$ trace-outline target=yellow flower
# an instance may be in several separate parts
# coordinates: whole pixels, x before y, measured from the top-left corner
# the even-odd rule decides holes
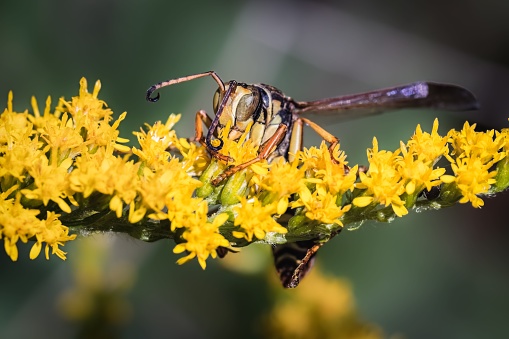
[[[264,319],[264,338],[272,339],[319,338],[350,339],[372,339],[385,338],[384,333],[376,325],[365,322],[358,314],[350,283],[344,280],[324,275],[319,267],[315,267],[297,289],[283,290],[277,287],[276,301],[271,310]]]
[[[66,260],[66,252],[63,252],[59,247],[68,241],[76,239],[76,234],[68,235],[69,229],[68,227],[62,225],[58,219],[59,215],[48,211],[46,220],[41,220],[41,225],[38,231],[35,235],[37,240],[30,252],[30,259],[35,259],[39,254],[42,248],[42,244],[46,242],[45,251],[45,256],[48,261],[49,257],[49,249],[51,246],[52,254],[55,254],[63,260]]]
[[[486,132],[476,132],[475,130],[476,124],[470,125],[466,121],[461,131],[451,130],[448,134],[449,141],[453,148],[453,150],[448,158],[451,162],[452,155],[457,158],[462,157],[479,158],[483,164],[491,161],[496,162],[500,160],[505,156],[505,152],[498,152],[504,145],[504,139],[499,134],[494,140],[494,129]]]
[[[476,195],[480,194],[487,193],[491,185],[497,181],[494,178],[496,174],[496,171],[489,171],[492,165],[490,163],[486,164],[482,163],[481,159],[477,158],[465,158],[456,158],[456,163],[452,163],[451,166],[455,176],[447,175],[442,176],[442,181],[446,183],[455,183],[463,196],[459,201],[461,203],[471,202],[474,208],[482,207],[484,204],[483,200]]]
[[[185,139],[180,139],[180,144],[182,147],[180,151],[182,155],[182,164],[184,169],[192,176],[199,176],[203,172],[210,162],[210,157],[205,147],[201,145],[197,145],[194,143],[190,143]]]
[[[26,209],[20,204],[19,200],[20,196],[18,195],[16,199],[8,198],[18,187],[14,186],[5,192],[0,193],[0,239],[4,239],[4,247],[7,254],[14,261],[16,261],[18,257],[18,250],[16,244],[19,240],[25,243],[35,234],[40,224],[40,220],[36,216],[41,212],[37,210]]]
[[[28,115],[28,118],[33,124],[37,129],[42,128],[48,124],[53,125],[58,123],[61,112],[51,113],[51,98],[49,95],[46,100],[44,111],[42,116],[41,116],[37,101],[35,97],[32,97],[31,102],[32,107],[33,111],[33,115]]]
[[[447,141],[448,137],[443,137],[438,134],[438,128],[439,124],[438,119],[435,119],[433,125],[431,134],[426,132],[423,132],[420,125],[418,125],[414,134],[408,142],[407,145],[409,152],[416,155],[422,159],[420,161],[426,162],[430,161],[434,165],[441,156],[448,153]]]
[[[68,158],[72,158],[82,153],[87,151],[85,142],[79,131],[74,128],[73,121],[69,118],[67,114],[64,114],[61,120],[52,120],[38,130],[41,139],[44,140],[51,152],[50,158],[52,163],[59,163]]]
[[[68,235],[68,228],[62,225],[58,219],[56,214],[48,211],[46,220],[40,220],[37,216],[41,212],[37,210],[27,209],[22,206],[20,202],[20,195],[15,199],[7,197],[18,188],[15,186],[5,192],[0,193],[0,239],[4,238],[4,247],[11,260],[16,261],[18,257],[18,250],[16,244],[19,240],[26,244],[30,238],[35,236],[37,240],[30,253],[30,258],[33,259],[39,255],[43,243],[46,243],[46,259],[49,259],[48,250],[52,246],[52,253],[65,260],[65,252],[58,248],[67,241],[74,240],[77,235]]]
[[[27,169],[28,172],[34,181],[34,189],[22,189],[21,192],[27,199],[40,200],[47,207],[49,200],[56,202],[63,212],[70,213],[71,209],[65,199],[66,197],[73,203],[72,196],[73,193],[69,186],[69,169],[72,164],[72,159],[67,159],[58,165],[53,164],[49,164],[48,159],[42,156],[33,161]]]
[[[480,132],[475,131],[475,124],[470,125],[466,121],[461,131],[450,131],[448,135],[451,144],[453,148],[451,155],[445,155],[451,164],[454,175],[443,175],[441,179],[446,183],[455,183],[463,197],[458,201],[461,203],[471,202],[473,207],[480,207],[484,205],[483,200],[477,195],[488,193],[491,186],[496,183],[496,170],[491,170],[494,164],[504,158],[507,154],[506,150],[500,151],[507,143],[504,133],[499,133],[495,136],[494,131]]]
[[[317,190],[312,193],[305,185],[299,192],[299,199],[291,204],[292,208],[303,206],[307,209],[305,213],[306,217],[312,220],[317,220],[325,224],[334,224],[343,225],[340,219],[344,214],[350,210],[351,205],[347,205],[343,207],[336,205],[336,196],[330,194],[327,190],[322,187],[318,187]]]
[[[283,227],[274,220],[272,216],[277,213],[277,203],[273,203],[268,205],[263,206],[256,196],[249,200],[242,196],[240,200],[241,201],[240,205],[234,207],[233,210],[235,217],[234,225],[241,227],[242,231],[233,231],[232,235],[237,238],[244,238],[249,242],[253,240],[253,237],[257,239],[264,239],[267,232],[287,233],[287,229]]]
[[[256,158],[258,154],[258,150],[259,146],[254,143],[252,139],[248,139],[252,125],[252,122],[247,126],[245,131],[237,141],[229,139],[229,135],[231,130],[231,120],[229,120],[226,126],[221,130],[219,134],[219,138],[223,141],[223,145],[219,153],[223,155],[228,156],[234,161],[228,164],[234,166],[239,165]]]
[[[92,95],[88,93],[87,82],[85,78],[81,78],[80,83],[79,96],[72,97],[71,101],[60,100],[59,105],[56,109],[57,114],[68,112],[72,118],[72,125],[68,126],[73,128],[79,133],[86,132],[87,144],[90,150],[94,150],[97,146],[106,146],[110,145],[120,152],[129,152],[129,147],[119,144],[129,141],[126,139],[118,137],[118,127],[120,123],[125,117],[126,113],[121,114],[119,118],[113,125],[109,124],[112,119],[113,112],[109,109],[104,101],[97,98],[101,87],[100,81],[96,81]]]
[[[186,226],[187,217],[195,211],[196,203],[201,203],[201,199],[193,198],[193,194],[196,189],[202,185],[200,181],[191,177],[185,170],[181,162],[175,158],[161,165],[154,171],[147,168],[144,169],[139,189],[139,193],[141,197],[141,204],[154,213],[149,216],[158,219],[164,219],[168,218],[171,222],[171,227],[173,231],[177,228]],[[162,211],[166,206],[167,212]]]
[[[415,146],[409,149],[408,150],[406,145],[401,141],[400,150],[402,155],[397,157],[395,160],[397,167],[396,167],[401,177],[405,184],[405,190],[408,195],[421,192],[425,188],[429,190],[434,186],[441,184],[440,178],[445,172],[444,168],[433,169],[434,159],[429,159],[428,157],[431,153],[425,154],[418,153]]]
[[[13,94],[11,90],[8,95],[7,107],[0,116],[0,145],[1,145],[8,149],[15,143],[28,138],[33,134],[33,130],[32,125],[29,120],[29,115],[27,111],[21,113],[13,111]]]
[[[231,244],[219,233],[219,227],[225,223],[228,218],[228,214],[222,213],[214,217],[213,222],[201,222],[201,219],[197,224],[189,225],[182,236],[186,241],[186,242],[176,245],[173,252],[178,254],[186,251],[188,255],[178,260],[177,263],[182,264],[196,257],[202,269],[206,269],[206,260],[210,255],[213,259],[217,257],[217,247],[227,247]]]
[[[147,125],[148,131],[141,130],[140,132],[133,132],[137,137],[140,149],[133,147],[132,152],[150,168],[154,168],[156,164],[160,164],[168,161],[170,154],[169,150],[173,148],[178,148],[179,143],[175,131],[171,129],[174,125],[180,119],[180,115],[175,115],[171,114],[166,123],[167,124],[162,124],[160,121],[156,122],[153,126]]]
[[[175,131],[171,129],[180,119],[180,115],[171,114],[166,123],[157,122],[152,126],[146,125],[149,130],[133,133],[137,136],[140,148],[133,147],[132,152],[150,168],[155,168],[160,165],[164,165],[173,154],[178,152],[182,158],[181,166],[192,176],[196,176],[200,174],[210,161],[210,159],[205,148],[189,142],[183,138],[178,138]]]
[[[282,214],[286,211],[288,204],[288,200],[291,195],[298,192],[300,188],[304,185],[304,169],[298,167],[298,162],[287,163],[283,158],[278,158],[268,165],[266,162],[252,165],[251,168],[255,173],[251,180],[250,184],[253,190],[264,193],[260,194],[260,198],[265,206],[275,203],[277,207],[277,214]]]
[[[346,159],[344,152],[339,150],[339,143],[333,151],[334,161],[331,160],[331,155],[325,142],[322,142],[319,149],[315,147],[301,151],[296,158],[301,162],[306,171],[307,182],[313,183],[326,190],[330,195],[335,196],[353,190],[357,176],[358,166],[348,169]]]
[[[400,197],[405,191],[405,187],[400,174],[395,167],[395,163],[399,150],[392,152],[383,150],[379,152],[377,139],[373,138],[373,148],[368,150],[367,155],[368,155],[369,167],[367,173],[359,172],[360,183],[356,184],[357,188],[365,190],[363,196],[355,198],[352,203],[356,206],[360,207],[364,207],[374,202],[382,204],[386,206],[391,206],[396,215],[400,217],[409,213],[405,206],[405,204]]]
[[[62,100],[59,101],[60,106],[56,110],[60,112],[68,111],[72,116],[77,126],[82,126],[87,127],[91,123],[104,119],[105,119],[109,122],[113,113],[111,109],[109,109],[104,101],[98,99],[98,95],[101,88],[101,83],[99,80],[95,83],[93,91],[90,95],[88,91],[87,81],[84,77],[80,79],[80,84],[79,95],[72,98],[69,102]]]
[[[97,192],[111,196],[110,205],[110,209],[116,212],[117,217],[121,217],[125,202],[128,206],[135,200],[140,183],[138,174],[139,164],[128,160],[127,156],[123,158],[112,155],[104,149],[99,149],[96,153],[92,154],[87,153],[76,159],[75,168],[70,174],[69,178],[70,188],[76,192],[82,193],[85,198],[89,197],[93,192]]]

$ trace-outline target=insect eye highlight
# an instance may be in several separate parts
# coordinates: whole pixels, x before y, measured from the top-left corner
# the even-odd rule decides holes
[[[240,121],[245,121],[249,119],[256,111],[259,105],[260,100],[260,96],[259,91],[255,90],[250,93],[243,95],[239,101],[236,111],[236,119]]]

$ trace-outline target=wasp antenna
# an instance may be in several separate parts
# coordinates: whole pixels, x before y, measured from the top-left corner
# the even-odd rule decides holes
[[[219,139],[215,139],[219,141],[219,145],[217,146],[213,146],[211,143],[211,137],[208,137],[208,134],[206,140],[207,147],[208,147],[213,151],[217,152],[222,149],[222,148],[224,144],[223,140]]]
[[[146,95],[146,100],[151,102],[155,102],[159,100],[160,96],[158,93],[156,97],[151,97],[152,93],[157,90],[163,87],[169,86],[175,84],[188,81],[207,76],[211,76],[215,80],[223,94],[225,91],[225,86],[223,82],[217,74],[213,71],[205,72],[193,75],[182,77],[161,82],[154,85],[149,88]]]
[[[225,106],[228,100],[231,95],[235,90],[237,86],[237,82],[233,80],[228,84],[230,84],[226,92],[218,109],[214,119],[211,124],[208,130],[205,142],[206,142],[207,147],[216,152],[222,148],[224,143],[223,140],[219,139],[219,146],[213,146],[211,142],[213,134],[219,124],[219,119],[223,112]]]
[[[218,75],[213,71],[209,71],[208,73],[210,74],[217,83],[222,93],[226,92],[225,91],[225,87],[224,83]]]
[[[151,97],[152,93],[159,88],[157,85],[153,85],[155,86],[151,86],[147,91],[146,96],[146,100],[150,102],[156,102],[159,100],[160,96],[159,92],[155,97]]]

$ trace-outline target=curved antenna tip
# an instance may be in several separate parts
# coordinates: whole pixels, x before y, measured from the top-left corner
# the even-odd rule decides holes
[[[210,140],[211,139],[207,139],[206,141],[207,147],[208,147],[212,150],[216,152],[217,152],[222,149],[224,144],[223,140],[219,139],[215,139],[219,141],[219,145],[217,146],[213,146]]]
[[[147,90],[146,99],[147,101],[152,102],[157,102],[159,100],[160,96],[159,92],[155,97],[151,97],[152,94],[154,90],[153,88],[149,88],[151,89]]]

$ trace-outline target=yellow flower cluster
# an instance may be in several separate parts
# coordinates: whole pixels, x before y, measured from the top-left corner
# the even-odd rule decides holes
[[[17,260],[18,252],[16,244],[18,240],[26,243],[29,239],[35,241],[30,252],[30,258],[36,259],[45,243],[45,254],[48,259],[50,246],[53,253],[65,260],[65,253],[59,247],[67,241],[75,239],[76,235],[68,235],[69,227],[63,226],[59,218],[62,213],[70,213],[79,203],[74,194],[80,190],[75,187],[75,158],[91,158],[94,153],[104,155],[100,148],[108,150],[110,157],[114,150],[125,151],[129,149],[118,143],[126,141],[119,138],[117,128],[125,113],[111,126],[112,112],[97,97],[101,84],[97,82],[92,94],[87,92],[85,79],[81,79],[80,97],[75,97],[69,102],[60,99],[54,113],[50,113],[51,99],[47,99],[43,115],[41,115],[35,97],[32,101],[34,115],[30,115],[27,111],[19,113],[13,111],[13,94],[9,93],[7,107],[0,116],[0,203],[0,236],[4,241],[5,250],[12,260]],[[88,187],[82,186],[84,192]]]
[[[319,266],[307,276],[305,281],[295,290],[287,290],[275,289],[276,301],[268,314],[264,317],[263,330],[264,337],[281,339],[292,338],[330,338],[341,339],[345,338],[366,339],[374,339],[386,337],[379,327],[360,318],[357,309],[350,284],[344,280],[324,275],[321,271]]]
[[[377,139],[373,139],[373,148],[368,150],[369,170],[365,173],[361,172],[359,175],[361,183],[356,184],[356,188],[363,190],[362,194],[353,201],[354,205],[364,207],[374,203],[379,203],[387,206],[391,206],[395,214],[400,217],[409,213],[406,206],[406,195],[411,196],[416,193],[420,193],[424,188],[428,189],[441,183],[438,179],[446,170],[441,168],[433,169],[433,165],[447,150],[444,139],[437,134],[439,120],[435,120],[432,133],[423,133],[419,125],[416,132],[411,140],[406,145],[401,142],[400,148],[394,152],[386,151],[379,151]]]
[[[462,131],[451,130],[445,138],[438,135],[438,120],[435,120],[431,134],[422,132],[419,125],[414,135],[407,144],[401,143],[401,147],[394,152],[386,151],[379,151],[376,137],[373,141],[373,148],[368,150],[369,168],[367,172],[359,174],[360,182],[356,184],[356,188],[362,190],[361,194],[353,200],[354,206],[365,207],[371,204],[381,204],[387,206],[391,206],[395,214],[400,217],[408,213],[408,207],[412,207],[419,195],[424,189],[428,190],[443,183],[456,185],[447,188],[458,191],[456,197],[452,197],[450,202],[453,203],[455,198],[461,203],[471,202],[473,207],[479,207],[483,206],[483,201],[478,195],[487,194],[492,186],[496,181],[494,177],[498,171],[492,167],[507,155],[507,131],[498,132],[494,138],[495,131],[481,132],[474,132],[475,124],[471,126],[466,122]],[[454,173],[445,175],[446,169],[442,167],[433,167],[443,155],[449,161]],[[450,152],[448,145],[453,148]]]
[[[65,253],[59,247],[79,234],[109,231],[126,233],[141,240],[152,241],[163,238],[172,238],[177,242],[173,252],[186,254],[177,263],[183,263],[195,258],[204,269],[208,257],[215,258],[227,248],[244,246],[253,242],[280,243],[299,240],[326,239],[341,229],[370,219],[386,221],[395,216],[403,216],[418,203],[429,203],[421,194],[437,186],[442,188],[434,206],[442,206],[470,202],[475,208],[483,205],[481,195],[505,190],[509,184],[509,163],[505,161],[509,146],[508,131],[476,132],[467,122],[461,131],[450,131],[444,138],[438,134],[438,120],[434,123],[432,133],[423,132],[419,125],[413,137],[394,151],[379,150],[377,139],[373,139],[373,147],[367,151],[367,167],[347,166],[346,155],[337,146],[330,151],[325,144],[300,151],[289,161],[282,157],[270,162],[261,160],[231,175],[226,175],[217,187],[211,183],[232,166],[239,165],[256,158],[259,147],[249,137],[249,125],[238,141],[228,139],[232,125],[225,126],[217,135],[223,142],[220,159],[211,156],[202,145],[177,136],[173,128],[181,115],[170,115],[166,123],[158,122],[134,133],[140,146],[130,148],[121,144],[128,141],[119,137],[118,128],[126,113],[113,120],[113,113],[99,97],[100,83],[96,82],[92,93],[88,93],[86,80],[81,78],[79,95],[68,101],[61,99],[52,113],[49,97],[42,115],[32,99],[33,113],[13,111],[10,92],[6,108],[0,117],[0,233],[7,254],[14,260],[18,259],[17,242],[34,242],[29,257],[36,258],[45,244],[46,258],[50,251],[65,260]],[[437,166],[441,157],[447,159],[453,172],[446,174],[446,166]]]
[[[496,133],[492,130],[485,132],[475,132],[475,124],[470,125],[466,121],[461,131],[451,130],[448,134],[448,140],[452,147],[451,155],[445,154],[446,158],[450,161],[454,175],[442,176],[442,181],[449,184],[454,183],[461,193],[460,203],[471,202],[473,207],[480,207],[484,205],[483,200],[477,195],[488,193],[491,186],[496,183],[495,177],[498,172],[492,167],[507,156],[508,149],[508,130],[506,129]]]
[[[69,235],[69,228],[61,224],[61,219],[73,224],[72,230],[86,234],[92,229],[96,231],[120,231],[125,225],[107,218],[94,228],[86,227],[96,223],[110,211],[120,220],[126,220],[133,225],[149,218],[156,221],[169,220],[171,227],[167,233],[182,229],[175,252],[187,251],[188,255],[178,261],[182,263],[196,256],[203,268],[208,256],[216,257],[216,248],[229,247],[230,243],[219,232],[219,228],[226,220],[228,214],[209,216],[207,202],[194,196],[195,190],[203,184],[194,177],[211,161],[204,148],[177,136],[172,128],[181,116],[171,115],[165,124],[158,122],[146,130],[136,133],[140,148],[131,148],[120,144],[129,140],[119,138],[118,126],[127,114],[121,114],[119,118],[111,124],[113,113],[98,96],[101,82],[96,82],[93,92],[88,94],[86,79],[80,81],[79,95],[68,101],[61,99],[52,114],[49,97],[42,116],[33,98],[33,114],[14,112],[12,108],[12,92],[9,96],[7,107],[0,117],[0,238],[4,240],[5,250],[14,261],[18,258],[17,242],[35,241],[29,257],[36,258],[45,242],[47,259],[49,248],[64,260],[66,254],[58,247],[66,242],[76,238],[77,234]],[[137,160],[130,160],[131,154],[137,155]],[[172,154],[178,153],[179,159]]]

